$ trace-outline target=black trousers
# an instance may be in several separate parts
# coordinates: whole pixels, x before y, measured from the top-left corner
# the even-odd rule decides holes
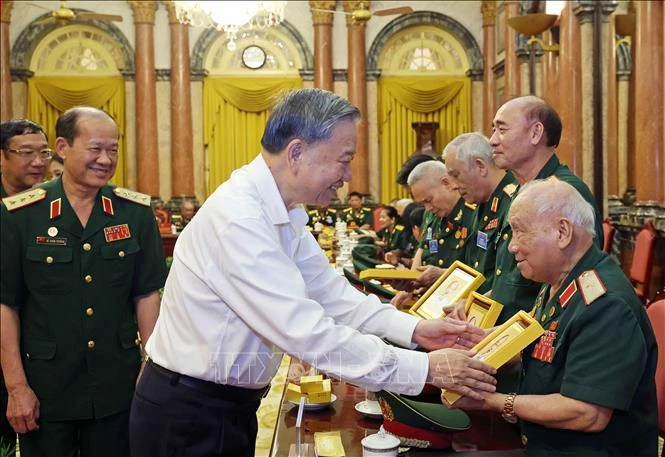
[[[8,393],[6,389],[2,375],[2,371],[0,369],[0,448],[3,448],[11,450],[15,449],[17,436],[9,422],[6,415],[8,402]]]
[[[145,368],[136,390],[130,414],[130,448],[132,457],[183,457],[187,456],[206,457],[254,457],[257,426],[256,413],[265,390],[257,391],[230,386],[221,386],[174,373],[149,362]]]
[[[20,457],[124,457],[129,455],[129,443],[128,430],[129,410],[99,419],[68,421],[50,421],[38,420],[39,429],[25,434],[19,434]]]

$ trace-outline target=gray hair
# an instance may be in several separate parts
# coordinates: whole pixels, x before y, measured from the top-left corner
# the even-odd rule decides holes
[[[409,175],[407,181],[408,186],[411,187],[417,183],[425,179],[432,183],[446,176],[447,170],[444,164],[436,160],[421,163],[414,168]]]
[[[488,139],[482,134],[478,132],[460,134],[445,146],[441,157],[445,160],[449,155],[456,151],[456,159],[464,163],[467,170],[470,168],[474,160],[479,159],[487,163],[493,163],[493,151]]]
[[[292,139],[298,138],[307,143],[312,143],[329,139],[332,135],[333,129],[338,122],[346,119],[357,121],[360,117],[360,110],[347,100],[331,92],[319,89],[299,89],[287,93],[274,107],[268,119],[261,142],[264,149],[271,153],[278,153],[284,149]]]
[[[509,208],[512,215],[514,208],[529,202],[534,212],[534,219],[540,219],[545,216],[559,216],[570,220],[573,225],[583,230],[593,237],[595,236],[595,215],[593,206],[585,200],[579,192],[570,184],[555,178],[532,180],[522,187]]]

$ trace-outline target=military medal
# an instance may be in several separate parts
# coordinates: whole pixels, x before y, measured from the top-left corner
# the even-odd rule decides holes
[[[58,233],[58,229],[56,227],[52,226],[47,230],[47,234],[51,237],[53,237],[57,236]]]
[[[485,227],[485,230],[491,230],[497,227],[498,225],[498,218],[497,218],[490,220]]]
[[[131,234],[129,229],[128,224],[122,224],[109,227],[105,227],[104,231],[106,242],[111,242],[130,238]]]
[[[548,330],[541,336],[538,342],[534,347],[532,353],[532,357],[543,362],[550,363],[552,362],[554,355],[554,349],[553,344],[557,334],[556,332]]]

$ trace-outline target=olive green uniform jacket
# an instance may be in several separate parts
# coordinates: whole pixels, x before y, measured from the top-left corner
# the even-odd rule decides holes
[[[466,203],[461,197],[448,216],[442,219],[429,212],[425,213],[426,220],[423,221],[423,231],[424,235],[420,245],[423,249],[422,265],[431,265],[446,269],[456,260],[464,261],[467,243],[467,239],[471,233],[473,215],[476,205]]]
[[[373,217],[372,210],[367,207],[362,207],[359,213],[354,213],[352,208],[348,208],[344,209],[341,216],[342,220],[349,224],[353,222],[357,225],[358,229],[364,225],[369,225],[371,228],[373,224]]]
[[[118,197],[111,186],[105,186],[100,190],[86,227],[82,227],[64,193],[61,179],[56,179],[17,196],[29,200],[24,206],[8,211],[13,206],[5,199],[1,207],[0,220],[2,233],[1,242],[0,301],[18,310],[20,318],[20,351],[28,382],[40,401],[41,419],[50,421],[100,418],[127,410],[130,405],[140,364],[139,344],[133,298],[158,290],[164,285],[166,270],[163,248],[148,196],[118,189],[131,200]]]
[[[540,289],[541,284],[527,279],[522,276],[518,268],[513,254],[507,250],[513,234],[506,216],[500,234],[496,238],[497,245],[496,250],[496,266],[491,298],[505,305],[497,321],[497,325],[504,322],[519,310],[529,311],[532,307],[535,299]],[[573,186],[594,209],[595,215],[595,229],[596,233],[595,242],[601,248],[603,243],[602,219],[594,197],[584,182],[570,171],[568,167],[560,163],[557,156],[553,155],[534,179],[543,179],[554,177]],[[513,200],[519,191],[518,189],[513,195]]]
[[[512,173],[508,172],[497,186],[486,202],[479,204],[473,214],[471,232],[466,249],[464,263],[470,266],[485,276],[485,281],[478,289],[478,293],[484,293],[492,289],[495,271],[497,240],[504,222],[507,216],[512,196],[517,186],[517,182]]]
[[[548,285],[543,286],[536,300],[533,314],[547,332],[524,351],[522,379],[518,393],[523,394],[544,395],[555,393],[581,401],[603,406],[614,410],[607,428],[599,433],[592,433],[550,428],[524,421],[521,425],[529,456],[569,456],[590,457],[601,456],[652,457],[657,454],[657,411],[655,383],[654,379],[657,361],[656,341],[644,307],[620,268],[607,254],[592,246],[563,281],[560,289],[549,301],[550,289]]]
[[[308,211],[309,218],[308,225],[313,228],[317,222],[321,223],[325,226],[334,226],[336,222],[337,218],[337,212],[334,208],[329,208],[322,212],[317,209],[313,209]]]

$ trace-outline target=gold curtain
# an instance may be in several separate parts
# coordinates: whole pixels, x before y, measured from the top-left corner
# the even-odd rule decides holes
[[[379,134],[381,165],[381,202],[387,202],[394,198],[402,198],[408,196],[404,188],[395,183],[395,178],[404,161],[416,150],[416,136],[411,126],[412,122],[439,122],[439,128],[436,132],[437,153],[456,136],[471,130],[471,80],[466,77],[420,76],[418,77],[384,77],[379,80]]]
[[[300,88],[303,86],[301,77],[261,77],[211,77],[205,79],[203,88],[204,120],[204,141],[206,145],[209,165],[209,176],[207,186],[208,194],[212,193],[219,185],[228,179],[232,171],[254,159],[261,149],[260,142],[270,109],[281,94],[292,89]]]
[[[28,118],[42,125],[48,137],[50,144],[54,145],[56,122],[60,114],[71,107],[84,105],[102,109],[114,118],[118,125],[120,132],[119,154],[117,168],[114,176],[111,181],[120,186],[125,186],[125,147],[123,141],[125,129],[125,93],[124,78],[117,76],[110,77],[35,77],[28,79],[28,108],[27,112]]]

